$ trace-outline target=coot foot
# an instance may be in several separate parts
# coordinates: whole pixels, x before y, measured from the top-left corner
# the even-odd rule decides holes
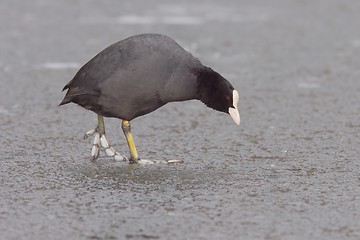
[[[138,160],[138,163],[143,164],[165,164],[163,163],[168,164],[179,163],[183,163],[183,160],[176,159],[166,160],[151,160],[145,159],[142,159]]]
[[[102,116],[98,115],[98,126],[94,129],[92,129],[85,133],[84,138],[85,139],[95,134],[93,144],[91,151],[91,160],[96,160],[99,156],[101,147],[105,150],[105,154],[110,157],[115,157],[113,158],[117,161],[127,161],[128,159],[124,156],[119,153],[112,147],[109,144],[105,134],[105,128],[104,121]]]

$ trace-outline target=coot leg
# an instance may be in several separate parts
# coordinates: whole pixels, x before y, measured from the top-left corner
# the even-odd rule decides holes
[[[85,139],[95,134],[92,148],[91,153],[91,159],[94,160],[98,158],[100,151],[100,146],[104,149],[107,156],[114,157],[115,160],[120,161],[125,161],[128,159],[116,151],[109,144],[105,134],[105,128],[103,116],[99,115],[98,116],[98,123],[97,128],[89,130],[86,134],[85,132],[84,139]]]
[[[140,159],[137,152],[133,139],[131,132],[131,129],[130,122],[126,120],[122,120],[122,129],[124,133],[125,137],[127,141],[130,152],[130,157],[129,162],[132,163],[137,163]]]

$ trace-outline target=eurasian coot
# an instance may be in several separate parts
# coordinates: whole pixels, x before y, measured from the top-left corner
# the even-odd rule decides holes
[[[112,117],[122,119],[122,126],[130,151],[130,163],[135,163],[141,161],[136,150],[130,130],[130,120],[153,111],[167,103],[195,99],[199,100],[209,107],[230,115],[238,126],[240,122],[240,117],[237,106],[239,97],[238,93],[226,79],[210,68],[202,65],[200,61],[184,49],[168,36],[157,34],[142,34],[127,38],[112,45],[105,49],[93,58],[80,69],[75,76],[62,90],[68,90],[60,105],[72,102],[94,112],[98,115],[98,124],[96,128],[87,132],[85,137],[95,134],[95,138],[91,153],[92,160],[99,156],[100,146],[105,149],[106,155],[115,157],[115,159],[126,159],[112,148],[106,139],[104,122],[103,117]]]

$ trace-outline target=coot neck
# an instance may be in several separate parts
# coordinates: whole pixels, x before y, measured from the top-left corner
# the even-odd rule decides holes
[[[197,99],[204,103],[206,106],[211,107],[211,100],[212,90],[214,87],[215,82],[218,74],[209,67],[202,66],[204,67],[197,69],[194,70],[194,72],[197,77],[198,88],[197,89]]]

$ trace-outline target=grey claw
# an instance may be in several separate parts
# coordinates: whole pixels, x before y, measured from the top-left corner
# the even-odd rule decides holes
[[[141,159],[137,161],[137,163],[144,164],[153,164],[156,162],[152,160],[142,159]]]
[[[108,141],[107,140],[105,136],[106,135],[102,135],[100,139],[100,143],[103,148],[108,149],[109,147]]]
[[[93,143],[95,145],[100,146],[100,134],[98,133],[96,133],[94,138]]]
[[[176,159],[173,159],[165,161],[170,164],[175,163],[181,163],[185,162],[182,160]]]
[[[111,157],[115,156],[116,152],[115,151],[112,147],[110,147],[106,149],[105,152],[107,156]]]
[[[115,161],[128,161],[128,158],[119,154],[116,154],[114,157]]]
[[[93,145],[91,152],[91,156],[92,160],[94,160],[98,158],[99,156],[100,150],[98,146],[99,145]]]
[[[96,129],[92,129],[90,130],[84,134],[84,138],[83,136],[84,140],[85,140],[89,137],[93,135],[96,131]]]

